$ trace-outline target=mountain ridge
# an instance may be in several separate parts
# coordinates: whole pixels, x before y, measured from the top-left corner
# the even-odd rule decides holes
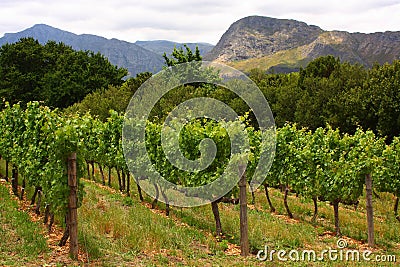
[[[382,64],[400,58],[400,31],[392,31],[369,33],[338,31],[326,31],[315,25],[309,25],[300,21],[257,16],[249,16],[234,22],[222,36],[218,43],[206,56],[206,60],[226,63],[243,71],[247,71],[256,67],[266,70],[271,69],[283,69],[295,71],[304,66],[310,61],[318,57],[330,54],[341,59],[353,63],[359,63],[370,68],[375,62]]]
[[[44,24],[35,24],[35,25],[22,31],[15,33],[6,33],[0,40],[0,45],[7,43],[16,43],[20,38],[27,37],[33,37],[43,44],[51,40],[58,42],[62,42],[76,50],[90,50],[95,52],[99,52],[103,55],[108,58],[111,63],[120,67],[127,68],[130,75],[133,76],[140,72],[149,71],[158,71],[162,68],[163,60],[161,56],[151,51],[149,51],[135,44],[115,39],[107,39],[100,36],[89,34],[76,34],[66,31]]]
[[[162,54],[154,41],[138,41],[140,44],[125,41],[114,38],[110,39],[92,34],[77,34],[63,30],[44,24],[36,24],[31,27],[16,33],[5,33],[0,40],[0,46],[6,43],[16,43],[20,38],[27,37],[33,37],[43,44],[51,40],[58,42],[62,42],[76,50],[90,50],[95,52],[99,52],[103,55],[108,58],[111,63],[120,67],[127,68],[130,76],[146,71],[155,73],[161,70],[164,65],[164,61]],[[168,44],[166,48],[171,49],[163,52],[172,52],[173,46],[180,47],[184,44],[168,41],[164,41]],[[202,48],[209,48],[213,46],[209,44],[201,44]],[[189,47],[194,48],[197,43],[190,43]]]

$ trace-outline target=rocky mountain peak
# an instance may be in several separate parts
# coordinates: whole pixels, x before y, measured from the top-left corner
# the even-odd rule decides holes
[[[400,32],[390,32],[366,34],[362,33],[351,33],[343,31],[324,31],[320,27],[293,20],[256,16],[251,16],[235,21],[223,35],[215,47],[205,56],[205,60],[225,62],[241,70],[246,71],[256,67],[266,70],[273,67],[276,69],[295,70],[315,58],[329,54],[339,58],[343,61],[348,61],[352,63],[359,63],[369,67],[376,62],[382,64],[400,58]]]
[[[323,30],[316,26],[308,25],[306,23],[293,20],[270,18],[271,17],[252,16],[243,18],[232,24],[229,28],[223,35],[218,43],[205,58],[208,60],[215,60],[224,62],[248,59],[268,55],[281,50],[289,49],[306,44],[316,39]]]

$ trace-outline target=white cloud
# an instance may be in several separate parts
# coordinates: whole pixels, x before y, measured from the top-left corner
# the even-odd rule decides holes
[[[7,32],[17,32],[38,23],[45,23],[58,28],[80,34],[87,33],[99,35],[109,38],[116,38],[129,41],[164,39],[181,42],[194,42],[199,41],[215,43],[234,21],[250,15],[257,15],[300,20],[309,24],[313,24],[327,30],[343,30],[355,32],[370,32],[390,30],[400,30],[400,0],[382,0],[306,1],[282,0],[278,1],[240,0],[223,0],[219,1],[211,0],[190,1],[178,0],[165,1],[157,0],[117,0],[113,1],[99,0],[80,1],[76,0],[60,1],[40,0],[1,0],[0,5],[0,36]]]

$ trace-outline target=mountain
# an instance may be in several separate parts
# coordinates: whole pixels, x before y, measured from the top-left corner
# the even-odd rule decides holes
[[[164,40],[155,40],[153,41],[137,41],[134,43],[146,49],[154,52],[160,55],[163,55],[165,51],[165,53],[169,54],[173,51],[174,47],[179,48],[184,48],[184,47],[183,43],[178,43],[170,41]],[[187,46],[193,51],[195,51],[196,47],[197,45],[198,47],[201,55],[203,56],[209,52],[214,46],[214,45],[206,43],[186,43]]]
[[[33,37],[43,44],[51,40],[58,42],[62,42],[70,46],[76,50],[90,50],[95,52],[99,52],[109,59],[111,63],[120,67],[127,68],[130,76],[134,76],[138,73],[147,71],[155,73],[161,70],[164,64],[164,60],[162,56],[164,52],[171,53],[174,47],[183,47],[183,44],[164,40],[152,41],[139,41],[132,43],[116,39],[108,39],[99,36],[88,34],[83,34],[79,35],[43,24],[37,24],[32,27],[17,33],[6,33],[0,40],[0,46],[6,43],[16,43],[20,38],[27,37]],[[202,55],[209,52],[214,46],[207,43],[188,43],[188,46],[194,51],[197,45]]]
[[[50,40],[64,43],[71,46],[76,50],[90,50],[95,52],[99,52],[109,59],[111,63],[118,66],[127,68],[131,77],[143,71],[157,72],[161,69],[164,63],[162,56],[152,51],[150,51],[136,44],[114,39],[108,39],[94,35],[86,34],[79,35],[42,24],[37,24],[32,27],[17,33],[6,33],[0,40],[0,46],[6,43],[14,43],[23,37],[33,37],[43,44]]]
[[[316,26],[293,20],[256,16],[251,16],[239,20],[232,24],[223,35],[217,44],[204,58],[205,60],[223,62],[244,71],[248,71],[253,68],[260,68],[266,70],[273,70],[277,72],[286,72],[295,71],[317,57],[330,54],[338,57],[343,61],[348,61],[352,63],[360,63],[370,68],[375,62],[382,64],[400,58],[400,32],[383,32],[367,34],[363,33],[351,33],[343,31],[326,31]]]

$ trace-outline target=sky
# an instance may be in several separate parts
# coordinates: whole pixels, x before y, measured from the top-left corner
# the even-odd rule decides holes
[[[195,1],[181,0],[63,0],[0,0],[0,38],[6,33],[19,32],[36,24],[43,23],[64,30],[79,34],[86,33],[133,42],[140,40],[169,40],[179,42],[207,42],[215,45],[233,22],[247,16],[255,15],[286,19],[294,19],[318,26],[325,30],[338,30],[368,33],[382,31],[400,31],[400,0],[349,0],[343,1],[291,0],[201,0]]]

